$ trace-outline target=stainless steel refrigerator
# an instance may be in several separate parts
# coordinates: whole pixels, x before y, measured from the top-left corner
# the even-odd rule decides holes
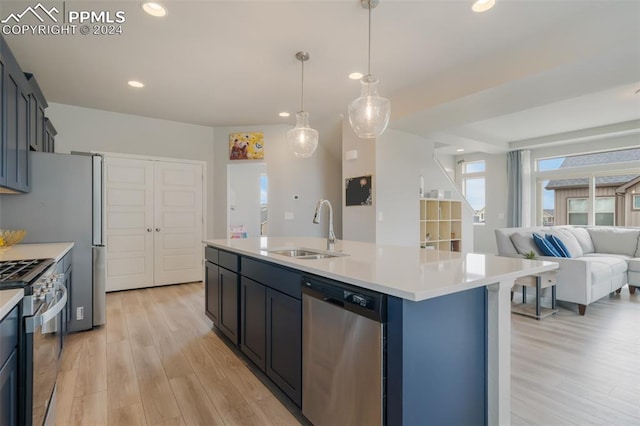
[[[7,229],[27,229],[27,234],[23,243],[74,242],[72,261],[72,288],[70,292],[72,318],[69,327],[69,331],[77,331],[90,329],[105,322],[105,256],[103,214],[103,177],[102,156],[93,154],[61,154],[30,152],[32,188],[29,194],[7,194],[0,197],[0,227]]]

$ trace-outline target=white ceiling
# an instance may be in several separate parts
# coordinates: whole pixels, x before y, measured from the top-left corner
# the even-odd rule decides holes
[[[307,50],[312,58],[305,65],[305,109],[310,113],[312,126],[320,130],[322,143],[339,153],[338,123],[349,102],[359,95],[359,83],[346,78],[353,71],[367,72],[367,13],[358,0],[314,1],[173,1],[165,1],[169,14],[164,18],[152,18],[142,11],[139,2],[65,2],[66,10],[123,10],[127,13],[122,35],[5,36],[24,70],[35,74],[49,101],[210,126],[292,123],[300,101],[300,63],[293,57],[298,50]],[[472,13],[469,0],[416,1],[382,0],[373,13],[372,71],[380,80],[380,93],[392,100],[392,127],[421,135],[438,142],[446,154],[461,146],[470,151],[503,152],[521,140],[640,119],[640,96],[633,93],[640,88],[640,0],[625,1],[499,0],[493,10],[482,14]],[[20,12],[33,1],[2,1],[0,15]],[[136,78],[147,84],[143,90],[134,90],[125,83]],[[285,120],[276,115],[283,109],[293,114]]]

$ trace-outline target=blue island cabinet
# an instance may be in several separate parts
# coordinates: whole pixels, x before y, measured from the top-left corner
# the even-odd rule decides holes
[[[411,301],[391,296],[388,297],[386,400],[386,425],[487,425],[487,291],[485,286],[465,291],[418,302]]]
[[[18,336],[19,308],[15,307],[12,311],[3,318],[0,319],[0,425],[5,426],[12,426],[18,424],[18,371],[17,354]]]

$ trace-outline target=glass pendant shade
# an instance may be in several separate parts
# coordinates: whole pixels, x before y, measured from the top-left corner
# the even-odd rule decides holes
[[[354,132],[361,138],[375,138],[384,132],[389,122],[390,116],[390,101],[378,95],[378,81],[373,75],[367,75],[361,79],[361,96],[353,101],[349,106],[349,121]]]
[[[308,158],[312,156],[318,145],[318,131],[309,127],[309,115],[306,111],[301,111],[296,114],[296,126],[287,132],[286,138],[290,149],[297,158]]]

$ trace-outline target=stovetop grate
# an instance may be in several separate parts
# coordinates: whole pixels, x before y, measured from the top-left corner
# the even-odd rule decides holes
[[[53,263],[53,259],[35,259],[32,260],[0,261],[0,287],[2,287],[4,283],[10,283],[14,284],[22,282],[24,285],[28,284],[35,279]]]

